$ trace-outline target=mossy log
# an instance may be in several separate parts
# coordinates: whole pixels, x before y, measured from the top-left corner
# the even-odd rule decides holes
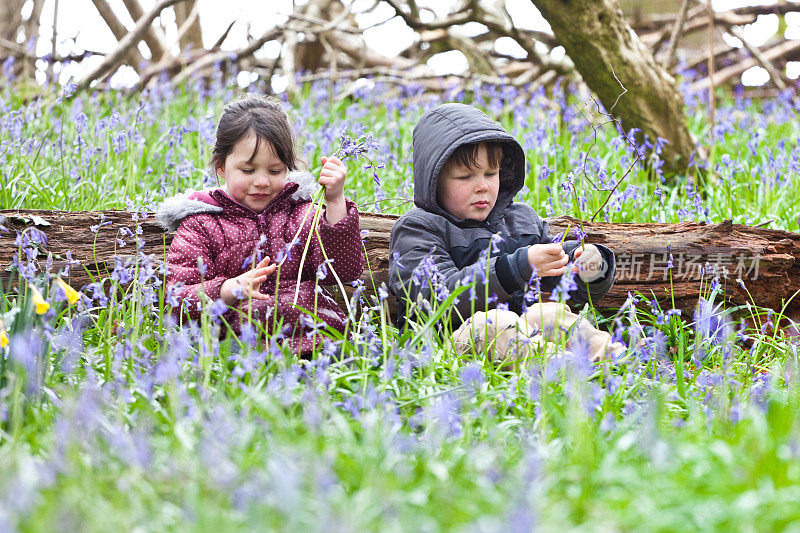
[[[583,223],[587,242],[605,244],[617,255],[617,275],[614,287],[595,307],[609,310],[620,309],[630,294],[639,293],[660,303],[662,309],[677,308],[690,316],[703,289],[707,291],[715,268],[721,273],[722,295],[733,305],[751,302],[759,306],[780,310],[785,306],[788,316],[800,317],[800,296],[793,297],[800,288],[800,234],[726,223],[707,225],[703,223],[647,224]],[[20,253],[14,242],[17,234],[32,226],[46,234],[48,243],[40,249],[38,259],[40,268],[45,268],[49,255],[54,273],[65,265],[68,250],[75,262],[69,273],[69,283],[79,288],[95,277],[106,277],[113,269],[117,257],[135,257],[137,248],[135,237],[142,239],[141,252],[163,260],[173,236],[158,226],[150,214],[139,215],[122,211],[100,211],[78,212],[38,210],[0,210],[0,223],[10,231],[0,233],[0,278],[7,289],[17,278],[9,269],[14,255]],[[389,233],[398,216],[369,213],[361,213],[361,228],[366,230],[365,245],[369,267],[362,276],[368,288],[387,281],[389,262]],[[553,233],[576,227],[579,222],[570,217],[548,219]],[[737,281],[743,279],[746,291]],[[668,268],[671,253],[673,268]]]

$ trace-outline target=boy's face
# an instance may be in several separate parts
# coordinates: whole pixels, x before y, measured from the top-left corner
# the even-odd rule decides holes
[[[439,175],[437,190],[438,204],[449,213],[459,219],[471,219],[479,221],[484,221],[496,203],[499,189],[499,167],[490,168],[488,161],[487,150],[485,144],[480,144],[477,149],[476,159],[478,164],[473,168],[457,165],[446,165]]]

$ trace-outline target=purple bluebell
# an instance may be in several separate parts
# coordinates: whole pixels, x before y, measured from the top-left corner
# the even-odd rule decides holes
[[[208,307],[209,315],[212,319],[218,319],[228,311],[228,306],[220,297],[212,303],[212,305]]]
[[[475,363],[471,363],[460,370],[459,375],[461,381],[473,395],[477,392],[485,381],[485,376],[480,366]]]

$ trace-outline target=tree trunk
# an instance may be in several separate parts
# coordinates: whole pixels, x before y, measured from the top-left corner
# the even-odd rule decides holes
[[[558,42],[563,46],[589,88],[596,93],[606,110],[620,120],[625,129],[638,128],[654,142],[659,136],[669,141],[661,156],[665,161],[664,170],[668,173],[680,173],[686,169],[693,147],[683,111],[683,101],[676,89],[674,79],[659,65],[623,17],[616,0],[531,0],[550,25]],[[620,98],[622,91],[621,83],[628,92]]]
[[[187,49],[199,50],[203,50],[202,31],[200,24],[199,14],[193,12],[196,10],[195,4],[197,0],[193,0],[176,5],[174,8],[177,25],[179,29],[192,17],[188,27],[184,33],[180,36],[180,48],[184,54]]]
[[[40,17],[43,5],[43,0],[34,0],[30,16],[23,22],[22,15],[23,8],[26,2],[22,0],[4,0],[0,5],[0,38],[4,39],[7,46],[0,47],[0,58],[4,59],[9,56],[14,56],[17,60],[13,73],[15,77],[23,76],[25,79],[33,81],[36,70],[36,61],[37,57],[35,53],[39,32]],[[20,29],[24,30],[24,41],[20,44],[16,43]]]
[[[17,32],[22,21],[21,11],[24,4],[24,0],[3,0],[0,4],[0,37],[12,42],[16,43]]]
[[[690,318],[703,288],[707,293],[714,266],[728,269],[727,278],[722,277],[722,295],[732,304],[744,305],[751,299],[756,305],[779,310],[800,287],[800,234],[731,224],[730,221],[714,225],[690,222],[677,224],[631,224],[583,223],[587,242],[603,243],[616,253],[617,275],[613,288],[596,306],[601,309],[617,310],[626,302],[629,293],[640,293],[648,299],[657,299],[663,309],[677,308]],[[114,211],[72,212],[39,210],[1,210],[0,223],[13,232],[20,232],[34,225],[48,236],[48,244],[40,251],[38,263],[44,269],[48,253],[52,253],[54,273],[65,265],[66,252],[71,251],[75,264],[70,271],[69,280],[77,289],[90,281],[89,275],[105,277],[113,270],[116,256],[131,257],[136,256],[136,243],[133,237],[123,237],[119,229],[126,228],[135,234],[137,224],[141,225],[142,252],[163,259],[174,234],[164,232],[149,216],[137,222],[129,212]],[[389,257],[389,234],[397,216],[361,213],[360,227],[368,231],[365,243],[370,270],[361,277],[368,288],[378,287],[388,279]],[[6,288],[17,279],[6,268],[18,252],[11,237],[0,238],[0,280]],[[576,220],[568,216],[548,220],[554,232],[576,227]],[[788,316],[800,317],[800,296],[788,302],[787,311]],[[105,220],[95,235],[89,227],[101,223],[101,216]],[[743,280],[750,295],[736,282],[737,277]],[[673,257],[673,269],[668,268],[669,253]],[[120,247],[118,236],[126,242]],[[701,268],[710,263],[704,274]]]

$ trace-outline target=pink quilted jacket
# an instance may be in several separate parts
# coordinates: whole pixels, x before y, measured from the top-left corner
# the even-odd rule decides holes
[[[261,214],[232,199],[222,188],[169,198],[157,210],[156,217],[166,229],[178,229],[167,254],[168,273],[167,288],[173,287],[185,315],[197,320],[201,315],[199,293],[201,289],[213,301],[218,300],[223,282],[251,268],[254,254],[256,263],[266,255],[281,268],[261,285],[260,291],[271,297],[267,300],[244,300],[221,315],[238,334],[248,314],[265,323],[268,331],[273,332],[273,326],[281,323],[295,353],[307,354],[322,340],[319,333],[327,326],[344,333],[346,315],[326,291],[314,289],[317,284],[336,285],[333,270],[344,284],[355,280],[362,274],[364,264],[357,206],[347,200],[347,216],[335,225],[328,224],[323,214],[319,219],[319,236],[312,237],[300,277],[299,293],[295,304],[295,292],[303,251],[312,226],[313,212],[308,182],[314,178],[306,173],[290,173],[286,187]],[[309,316],[298,307],[314,312],[316,317]],[[297,233],[294,246],[289,245]]]

